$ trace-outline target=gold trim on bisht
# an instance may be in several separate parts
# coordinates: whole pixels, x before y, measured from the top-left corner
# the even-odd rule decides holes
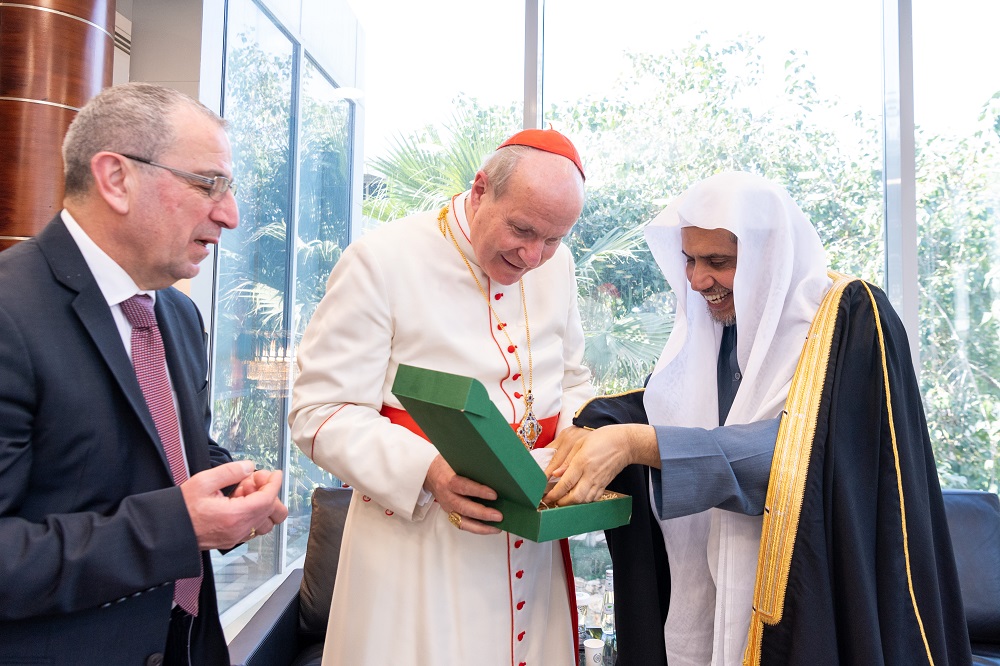
[[[764,624],[775,625],[781,621],[789,571],[797,532],[820,403],[825,382],[833,334],[843,292],[850,283],[858,279],[829,271],[833,284],[823,300],[813,320],[791,384],[776,442],[765,505],[753,605],[747,644],[743,660],[744,666],[760,666]],[[934,663],[914,593],[909,554],[905,507],[892,408],[884,339],[877,305],[868,285],[862,282],[871,300],[880,347],[885,395],[897,481],[897,489],[901,512],[901,527],[909,593],[929,664]]]
[[[889,378],[885,349],[885,345],[878,308],[873,295],[867,283],[862,283],[867,291],[872,304],[875,320],[876,329],[879,339],[888,422],[890,430],[901,520],[900,524],[908,589],[916,621],[919,627],[929,666],[933,666],[934,662],[929,643],[916,599],[911,568],[907,524],[907,518],[900,466],[900,458],[897,441],[892,408]]]
[[[600,400],[617,398],[636,393],[641,393],[645,391],[645,388],[641,388],[637,389],[633,389],[613,394],[597,396],[591,398],[581,405],[575,413],[573,417],[578,417],[586,407],[590,405],[593,402]]]
[[[816,424],[840,302],[844,289],[855,279],[830,271],[833,284],[825,296],[812,322],[794,374],[777,436],[764,508],[763,523],[748,641],[743,663],[749,665],[760,665],[763,623],[776,624],[781,620],[789,570],[798,526]]]

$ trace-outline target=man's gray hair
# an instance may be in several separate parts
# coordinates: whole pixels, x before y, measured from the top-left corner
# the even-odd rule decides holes
[[[499,198],[504,194],[510,179],[522,157],[532,151],[539,150],[534,147],[516,144],[512,144],[498,149],[485,158],[480,168],[486,175],[489,182],[492,186],[494,197]]]
[[[173,120],[174,112],[185,106],[202,114],[225,129],[227,123],[214,112],[196,100],[174,89],[147,83],[128,83],[106,88],[86,104],[71,123],[62,146],[66,195],[77,195],[87,193],[93,184],[90,162],[94,155],[102,151],[131,154],[154,161],[171,147],[177,138]]]
[[[509,180],[521,158],[527,153],[536,149],[528,146],[518,145],[509,145],[497,150],[486,157],[480,169],[486,174],[487,178],[493,189],[494,198],[500,198],[505,191]]]

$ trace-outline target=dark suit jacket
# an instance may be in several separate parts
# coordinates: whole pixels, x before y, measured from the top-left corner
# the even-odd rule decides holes
[[[155,663],[165,644],[175,579],[198,575],[200,557],[205,573],[193,646],[195,664],[229,664],[219,620],[209,554],[200,552],[179,488],[174,485],[159,438],[109,308],[95,280],[63,222],[57,217],[37,237],[0,253],[0,651],[0,664],[66,664],[123,665]],[[172,287],[157,293],[156,310],[176,399],[191,474],[231,460],[229,454],[210,439],[206,353],[202,321],[192,301]]]

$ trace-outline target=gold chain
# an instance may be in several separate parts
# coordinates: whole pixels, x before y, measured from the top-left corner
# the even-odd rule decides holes
[[[523,369],[517,348],[506,329],[506,325],[492,306],[489,295],[483,287],[470,262],[460,246],[448,220],[449,206],[444,206],[438,216],[438,225],[441,233],[448,236],[459,253],[475,282],[499,328],[506,338],[517,362],[519,375],[522,387],[522,399],[525,405],[525,414],[522,420],[522,430],[525,426],[525,422],[532,423],[537,430],[537,434],[525,436],[519,429],[518,433],[527,448],[532,449],[541,429],[532,411],[533,363],[529,322],[523,278],[519,280],[522,309],[523,309],[528,353],[528,381],[526,386]]]

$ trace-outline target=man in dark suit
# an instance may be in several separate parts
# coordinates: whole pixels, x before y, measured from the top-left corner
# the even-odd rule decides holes
[[[192,301],[170,285],[195,274],[224,229],[235,228],[239,216],[231,188],[231,154],[223,120],[191,98],[157,85],[132,84],[106,89],[79,112],[63,144],[66,175],[65,209],[36,237],[0,254],[0,640],[0,664],[162,664],[221,665],[230,663],[218,616],[209,549],[229,548],[272,529],[288,515],[279,498],[281,472],[254,471],[252,461],[236,462],[209,437],[209,397],[203,322]],[[133,324],[132,302],[153,306],[156,319]]]

